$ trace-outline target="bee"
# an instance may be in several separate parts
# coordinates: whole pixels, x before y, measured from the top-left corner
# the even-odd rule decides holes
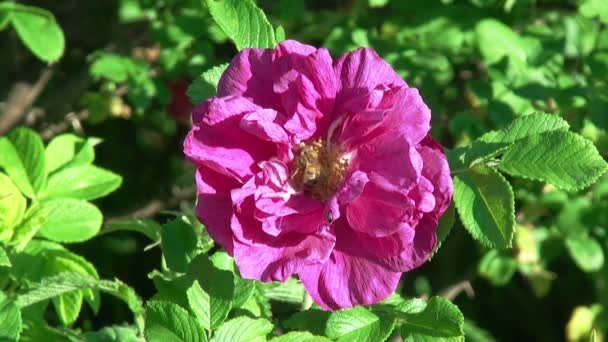
[[[333,217],[333,212],[331,211],[329,211],[327,217],[328,223],[332,224],[330,223],[332,223],[334,218]]]
[[[323,174],[321,165],[317,162],[318,163],[307,163],[304,168],[302,178],[302,184],[304,192],[313,192],[322,182]]]
[[[324,141],[320,140],[316,140],[309,144],[301,143],[297,151],[292,168],[291,177],[292,186],[297,190],[301,190],[305,193],[317,199],[324,201],[328,199],[338,188],[342,180],[347,164],[339,159],[339,149],[333,149],[329,150]]]
[[[292,179],[296,180],[300,184],[303,191],[315,195],[315,193],[325,182],[325,172],[322,161],[322,156],[323,150],[314,144],[307,146],[302,146],[299,151],[296,161],[296,167],[292,175]]]

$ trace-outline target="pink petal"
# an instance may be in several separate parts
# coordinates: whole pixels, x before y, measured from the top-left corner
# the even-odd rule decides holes
[[[317,264],[325,262],[333,249],[336,238],[323,227],[316,232],[304,234],[293,232],[282,234],[277,237],[271,236],[262,231],[259,222],[246,214],[246,210],[243,215],[237,214],[232,217],[232,229],[236,232],[234,242],[234,257],[243,278],[255,279],[263,281],[284,281],[291,275],[298,272],[302,267],[313,264]]]
[[[218,242],[231,256],[233,252],[233,235],[231,229],[232,203],[230,197],[230,190],[239,185],[235,180],[214,171],[206,167],[199,167],[196,173],[196,182],[198,190],[198,198],[196,210],[196,214],[198,218],[205,226],[213,240]]]
[[[418,267],[428,260],[435,249],[437,242],[436,232],[438,224],[437,220],[433,217],[429,215],[425,215],[418,224],[415,229],[415,235],[413,241],[404,247],[402,251],[398,256],[388,257],[379,257],[378,262],[385,267],[396,272],[406,272]]]
[[[289,136],[282,126],[285,120],[279,113],[271,109],[262,109],[243,116],[240,122],[240,127],[245,131],[261,139],[277,143],[288,144],[289,142]]]
[[[351,173],[344,181],[342,185],[338,191],[336,195],[338,199],[339,205],[344,205],[352,201],[361,195],[369,179],[366,173],[357,170]]]
[[[339,88],[339,79],[336,75],[333,69],[332,60],[328,50],[324,48],[320,48],[316,52],[312,53],[302,62],[301,71],[310,81],[320,95],[320,99],[315,104],[320,111],[326,114],[329,114],[333,108],[333,104],[337,92]]]
[[[196,106],[193,110],[193,124],[197,126],[212,126],[226,121],[235,116],[241,116],[245,113],[254,112],[263,109],[246,98],[237,96],[227,96],[229,97],[217,98],[211,98]]]
[[[426,136],[430,129],[431,111],[424,102],[417,89],[413,88],[401,88],[393,97],[394,101],[391,111],[379,129],[393,134],[397,133],[406,138],[411,145],[416,145]]]
[[[400,230],[411,228],[410,221],[415,209],[414,202],[408,199],[403,195],[396,193],[387,192],[372,183],[368,183],[365,188],[362,194],[346,206],[346,216],[349,224],[354,230],[368,234],[375,237],[381,237],[390,235]]]
[[[354,239],[344,224],[344,219],[336,223],[336,247],[328,260],[323,265],[311,265],[303,268],[298,274],[308,292],[316,302],[324,308],[330,310],[348,308],[358,305],[369,305],[382,301],[395,291],[402,273],[390,271],[378,263],[375,257],[366,251],[358,240]]]
[[[321,208],[321,202],[315,199],[302,193],[296,193],[288,182],[289,180],[288,168],[284,163],[276,160],[259,163],[262,170],[257,176],[258,181],[255,193],[255,198],[256,208],[265,213],[280,217],[298,213],[307,213]]]
[[[290,56],[296,55],[306,57],[318,50],[314,47],[309,45],[303,44],[295,40],[285,40],[277,45],[276,50],[279,56],[287,55]]]
[[[322,214],[322,210],[318,210],[290,215],[279,218],[278,229],[283,233],[295,232],[305,234],[315,233],[323,228],[325,224]]]
[[[213,98],[196,107],[195,112],[199,113],[195,117],[194,125],[184,141],[184,152],[192,162],[199,166],[206,166],[218,172],[235,178],[242,182],[247,178],[253,175],[253,168],[258,161],[270,159],[276,152],[276,146],[272,143],[263,141],[252,135],[246,134],[240,129],[240,121],[247,110],[259,108],[243,98],[227,97],[229,98]]]
[[[423,161],[416,149],[412,147],[404,137],[398,135],[384,134],[368,142],[360,147],[357,152],[357,156],[355,162],[359,170],[365,172],[373,183],[386,191],[393,192],[405,193],[414,187],[418,182],[422,168]]]
[[[389,64],[381,58],[378,55],[373,49],[365,48],[361,48],[351,52],[346,53],[338,59],[335,65],[335,69],[340,78],[343,91],[362,89],[370,90],[381,84],[386,85],[407,86],[405,82],[395,72]]]
[[[388,87],[380,84],[378,87],[368,91],[361,90],[348,96],[343,93],[340,104],[337,108],[338,112],[344,113],[342,120],[344,121],[340,131],[336,138],[341,144],[352,150],[360,145],[380,135],[387,134],[393,136],[397,135],[402,137],[412,145],[417,145],[427,134],[430,128],[430,111],[420,96],[417,89],[404,87]]]
[[[249,98],[258,105],[265,108],[272,108],[275,101],[274,94],[272,90],[273,81],[272,64],[274,52],[267,49],[244,49],[235,56],[220,79],[218,86],[218,97],[231,96],[241,96]]]
[[[435,198],[435,213],[438,218],[446,211],[450,204],[452,198],[453,188],[452,180],[448,163],[442,147],[429,135],[421,142],[421,146],[417,148],[424,162],[424,166],[421,174],[433,184],[433,194]]]

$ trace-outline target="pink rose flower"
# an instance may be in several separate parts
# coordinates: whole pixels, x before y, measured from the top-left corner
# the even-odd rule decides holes
[[[290,275],[298,275],[315,302],[327,310],[378,303],[395,291],[402,273],[418,267],[428,259],[436,247],[438,219],[448,207],[452,196],[452,184],[448,164],[441,146],[428,135],[431,116],[417,89],[411,88],[371,49],[361,49],[345,54],[335,62],[325,48],[319,49],[293,41],[284,41],[274,49],[245,49],[234,58],[219,82],[218,95],[196,106],[193,112],[193,126],[184,143],[184,152],[197,167],[196,179],[198,190],[197,216],[207,228],[211,237],[233,255],[242,277],[264,281],[285,281]]]

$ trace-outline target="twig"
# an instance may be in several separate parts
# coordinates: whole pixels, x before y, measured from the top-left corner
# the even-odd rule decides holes
[[[158,198],[153,199],[143,206],[127,214],[114,217],[108,219],[107,223],[123,219],[132,218],[151,218],[163,210],[173,208],[179,205],[181,201],[193,199],[196,197],[197,190],[196,186],[192,186],[185,188],[175,188],[173,192],[173,197],[165,200]]]
[[[0,135],[4,135],[6,133],[16,124],[20,121],[40,95],[53,75],[53,68],[45,68],[41,73],[39,77],[34,84],[30,85],[23,82],[16,83],[12,88],[3,107],[0,123]]]
[[[78,112],[71,112],[64,116],[64,120],[58,123],[51,125],[45,129],[41,134],[43,140],[47,141],[70,128],[82,135],[83,131],[81,121],[85,120],[89,116],[89,112],[87,110],[83,110]]]
[[[465,292],[469,298],[475,297],[474,291],[469,280],[463,280],[444,289],[438,295],[452,301],[457,297],[460,293]]]

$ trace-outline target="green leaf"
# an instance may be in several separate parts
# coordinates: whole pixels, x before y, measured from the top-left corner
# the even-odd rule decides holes
[[[11,3],[2,3],[4,4],[0,4],[0,31],[4,29],[10,22],[12,13],[12,6],[15,6]]]
[[[0,267],[11,267],[12,265],[4,248],[0,246]]]
[[[222,75],[228,66],[228,62],[214,67],[204,72],[192,82],[188,89],[187,94],[192,104],[199,104],[207,99],[216,95],[218,83]]]
[[[63,169],[53,174],[48,181],[47,189],[41,197],[44,198],[65,198],[67,197],[86,200],[91,200],[105,196],[118,188],[122,182],[122,177],[110,171],[91,165],[82,165]]]
[[[402,314],[417,314],[421,312],[426,308],[427,304],[423,299],[417,298],[408,298],[396,302],[394,308],[400,313],[399,317]]]
[[[294,278],[289,278],[288,280],[282,283],[279,282],[265,283],[262,284],[264,294],[268,299],[283,302],[290,303],[302,303],[306,294],[305,290],[301,282]]]
[[[47,277],[55,276],[65,272],[72,272],[99,279],[99,276],[94,266],[84,258],[65,249],[50,249],[41,251],[40,255],[46,260],[42,272],[42,276]],[[64,325],[69,325],[76,319],[81,307],[82,299],[86,300],[94,312],[97,313],[99,309],[101,299],[98,291],[90,289],[84,289],[79,293],[69,294],[52,299],[56,309]]]
[[[455,211],[453,201],[448,208],[439,221],[439,225],[437,229],[437,239],[438,245],[442,243],[449,234],[455,222],[456,217],[455,216]]]
[[[35,198],[36,194],[43,190],[46,185],[46,177],[44,147],[42,141],[38,135],[30,129],[24,128],[17,128],[9,133],[7,137],[0,138],[0,165],[6,172],[11,179],[24,195],[30,198]]]
[[[330,312],[317,309],[308,309],[308,310],[297,312],[289,318],[283,322],[285,327],[291,330],[302,330],[309,331],[316,335],[325,335],[327,323],[331,313]]]
[[[44,223],[46,219],[48,212],[47,210],[38,204],[34,204],[27,210],[21,223],[16,227],[11,241],[11,245],[15,245],[15,250],[20,251],[24,249],[35,235],[36,235]]]
[[[83,300],[83,296],[82,292],[78,291],[76,292],[67,293],[52,299],[53,304],[58,317],[61,323],[65,326],[73,324],[77,319],[81,309]]]
[[[578,16],[573,17],[564,17],[565,35],[565,42],[564,55],[567,57],[572,58],[576,57],[581,58],[590,54],[595,47],[599,31],[599,24],[594,20]]]
[[[145,62],[116,54],[102,52],[96,54],[96,59],[92,64],[89,71],[92,77],[99,79],[101,78],[109,80],[113,82],[120,83],[127,81],[128,79],[146,75],[148,71],[148,66]]]
[[[285,40],[286,38],[286,34],[284,29],[283,26],[277,26],[275,30],[275,38],[277,43],[279,43]]]
[[[209,294],[200,287],[199,283],[195,280],[192,285],[187,291],[187,296],[190,307],[201,325],[208,330],[216,329],[224,321],[231,309],[230,301],[218,300],[209,296]]]
[[[71,330],[64,328],[55,328],[48,325],[47,323],[40,319],[29,319],[24,317],[23,328],[20,338],[20,342],[36,342],[40,341],[49,342],[60,342],[73,341],[75,340],[80,342],[79,335]]]
[[[26,199],[21,194],[10,178],[3,173],[0,173],[0,241],[8,240],[12,234],[12,229],[20,223],[26,211]]]
[[[161,238],[161,234],[162,226],[155,221],[150,219],[146,219],[128,218],[109,222],[100,234],[104,234],[113,232],[118,231],[133,231],[138,232],[144,235],[153,241],[159,241]]]
[[[262,283],[258,282],[252,282],[254,285],[254,287],[250,297],[240,306],[238,312],[247,313],[247,315],[255,317],[259,317],[268,319],[272,319],[272,309],[269,300],[263,293]]]
[[[599,154],[592,142],[575,133],[559,131],[552,131],[522,139],[513,145],[503,156],[500,166],[500,170],[515,176],[523,177],[528,179],[544,181],[564,190],[573,191],[583,189],[599,178],[608,168],[608,164]]]
[[[327,322],[326,335],[331,339],[339,341],[357,341],[382,342],[386,340],[392,332],[395,325],[395,319],[388,317],[382,317],[360,306],[350,309],[333,312]]]
[[[517,261],[504,252],[496,250],[491,250],[482,258],[479,264],[479,274],[490,281],[494,286],[502,286],[507,284],[511,279],[517,270]]]
[[[82,335],[84,342],[143,342],[137,335],[137,330],[135,327],[121,326],[109,326],[95,332],[87,332]]]
[[[308,332],[294,331],[271,339],[270,342],[327,342],[332,341],[324,337],[314,335]]]
[[[267,19],[262,10],[257,7],[251,0],[207,0],[207,4],[210,12],[213,18],[220,27],[235,44],[238,50],[246,48],[273,48],[276,44],[274,33],[274,29]]]
[[[464,331],[463,333],[464,318],[457,306],[453,304],[448,300],[440,297],[432,297],[429,301],[425,309],[419,313],[407,315],[408,317],[401,327],[401,335],[404,340],[410,341],[440,341],[444,342],[459,341],[464,341]]]
[[[486,246],[493,248],[505,248],[511,246],[515,221],[514,195],[508,182],[496,171],[484,165],[477,165],[454,177],[454,203],[464,226],[474,238]]]
[[[256,285],[260,285],[262,284],[249,279],[245,279],[241,278],[235,266],[234,259],[224,251],[221,250],[214,253],[211,257],[212,264],[219,269],[232,272],[234,276],[234,293],[232,307],[237,308],[242,306],[252,296],[256,289]]]
[[[132,289],[118,280],[111,281],[107,280],[99,280],[83,274],[66,272],[59,275],[43,279],[41,282],[34,284],[28,290],[17,297],[16,304],[21,308],[27,307],[34,304],[66,294],[80,291],[86,289],[94,289],[111,295],[123,300],[134,314],[138,315],[143,312],[141,301]]]
[[[211,341],[214,342],[255,342],[266,341],[266,335],[270,333],[274,328],[271,322],[265,319],[253,319],[245,316],[241,316],[226,322],[216,331]]]
[[[190,316],[186,310],[175,304],[169,302],[159,301],[151,301],[147,303],[145,312],[146,324],[144,333],[147,341],[167,341],[200,342],[208,341],[204,330],[197,322],[194,317]]]
[[[215,323],[212,317],[211,301],[208,293],[207,293],[200,287],[199,282],[195,280],[192,285],[187,291],[187,296],[189,305],[192,311],[197,318],[199,322],[205,329],[210,330],[213,324]]]
[[[473,321],[465,319],[464,326],[464,330],[467,341],[476,342],[496,342],[496,339],[487,331],[481,328]]]
[[[43,61],[51,63],[56,61],[63,55],[65,47],[65,40],[63,32],[52,13],[39,8],[14,4],[11,17],[12,24],[21,40],[32,52],[35,55]]]
[[[188,272],[182,276],[170,281],[157,274],[153,277],[155,285],[158,290],[157,299],[170,301],[178,304],[184,308],[190,307],[189,300],[187,293],[196,280],[200,286],[210,296],[210,307],[212,308],[213,320],[218,322],[218,326],[225,318],[229,310],[225,307],[231,307],[232,299],[234,295],[234,285],[233,274],[229,271],[221,270],[215,267],[209,259],[208,255],[204,254],[199,254],[192,260],[188,266]]]
[[[501,142],[497,143],[492,143],[476,140],[469,146],[455,149],[448,152],[448,161],[452,170],[458,170],[466,167],[470,167],[496,157],[507,150],[511,145],[511,143],[505,143]]]
[[[25,280],[29,282],[40,282],[43,274],[45,264],[50,259],[43,254],[49,251],[60,250],[66,251],[60,244],[44,240],[31,240],[23,250],[19,251],[13,250],[11,257],[12,266],[11,273],[15,278]]]
[[[386,6],[390,0],[369,0],[369,7],[376,8],[378,8]]]
[[[20,333],[22,329],[22,321],[21,314],[19,308],[14,301],[6,297],[4,293],[0,291],[0,340],[17,341],[19,338]]]
[[[592,272],[599,271],[604,264],[604,253],[601,246],[597,240],[587,236],[576,234],[572,234],[565,239],[565,242],[568,252],[579,268],[586,272]]]
[[[567,131],[569,128],[569,124],[558,115],[548,114],[540,112],[522,116],[521,116],[512,121],[506,128],[499,131],[495,131],[489,132],[480,137],[478,141],[489,143],[513,143],[519,140],[532,136],[547,132],[556,131]]]
[[[608,3],[603,0],[582,0],[580,3],[579,12],[583,15],[587,17],[594,17],[598,16],[603,23],[608,24]]]
[[[196,279],[201,287],[210,297],[211,319],[211,328],[219,326],[225,319],[232,306],[232,300],[235,292],[233,275],[231,272],[217,269],[210,261],[206,255],[199,255],[190,263],[187,276],[192,279]]]
[[[535,41],[523,39],[509,27],[495,19],[485,19],[476,24],[475,31],[479,49],[486,63],[491,64],[497,63],[505,57],[509,58],[510,62],[515,66],[518,71],[523,71],[534,53],[538,52],[540,44]]]
[[[84,139],[72,134],[61,134],[54,138],[47,146],[45,150],[46,166],[46,172],[48,174],[63,167],[69,167],[73,166],[91,164],[95,158],[94,146],[98,141],[97,139],[93,138]]]
[[[97,207],[85,201],[67,198],[65,199],[53,199],[39,203],[42,210],[38,211],[44,215],[43,223],[37,234],[50,240],[65,243],[72,243],[85,241],[95,236],[99,231],[101,227],[103,216]]]
[[[197,237],[192,226],[187,220],[185,216],[181,216],[163,225],[161,232],[161,244],[164,257],[168,267],[176,272],[185,273],[189,263],[197,255]]]
[[[235,308],[239,308],[253,296],[256,291],[256,287],[257,283],[255,281],[248,279],[244,279],[235,273],[234,280],[234,293],[232,307]]]

